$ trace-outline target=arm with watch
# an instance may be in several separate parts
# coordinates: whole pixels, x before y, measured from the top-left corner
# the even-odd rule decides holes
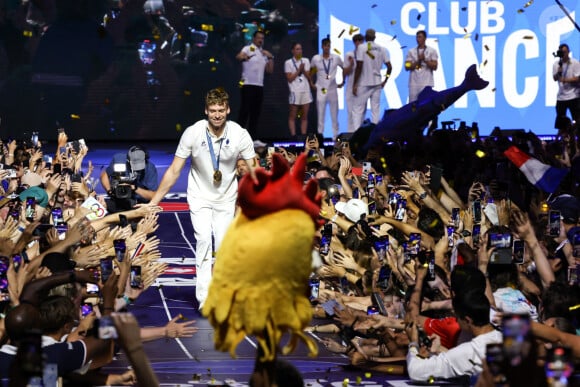
[[[417,174],[413,175],[409,172],[403,172],[401,178],[402,181],[409,186],[409,188],[417,194],[419,198],[424,204],[426,206],[432,209],[438,213],[442,220],[449,219],[451,215],[443,206],[437,198],[430,194],[426,188],[420,183],[419,178]]]

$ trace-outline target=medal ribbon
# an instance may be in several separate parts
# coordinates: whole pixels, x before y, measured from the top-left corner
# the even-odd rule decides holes
[[[213,142],[209,133],[209,129],[206,129],[206,135],[210,152],[210,154],[212,161],[214,171],[218,171],[219,169],[219,164],[220,160],[221,150],[223,143],[223,138],[219,140],[220,142],[219,150],[217,158],[216,157],[213,146]]]

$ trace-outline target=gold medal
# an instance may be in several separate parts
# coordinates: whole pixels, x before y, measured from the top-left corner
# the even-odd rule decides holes
[[[328,81],[330,78],[330,77],[327,73],[326,78]]]
[[[219,170],[215,170],[213,176],[214,183],[220,183],[222,179],[222,174],[220,170],[218,169]]]

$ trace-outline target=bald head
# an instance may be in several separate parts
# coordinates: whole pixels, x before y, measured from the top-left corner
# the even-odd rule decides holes
[[[32,305],[26,303],[22,303],[7,312],[5,319],[5,329],[10,340],[13,344],[19,341],[26,333],[32,329],[40,329],[40,313],[38,309]]]

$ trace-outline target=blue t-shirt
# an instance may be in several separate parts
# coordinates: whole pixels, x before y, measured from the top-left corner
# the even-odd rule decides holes
[[[134,184],[138,187],[152,191],[157,190],[159,183],[157,170],[154,164],[150,161],[146,161],[145,170],[136,172],[137,176],[137,179]],[[113,158],[105,171],[110,179],[110,181],[114,172],[113,165],[125,163],[127,167],[127,171],[130,172],[131,168],[127,160],[127,153],[118,153],[113,156]],[[139,202],[149,202],[137,194],[133,193],[133,199],[135,199]]]

